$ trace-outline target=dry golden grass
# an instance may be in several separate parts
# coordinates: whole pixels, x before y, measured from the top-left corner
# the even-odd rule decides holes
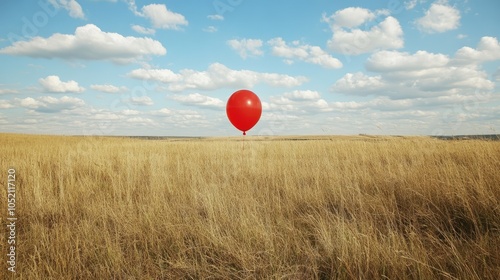
[[[463,141],[445,141],[421,137],[319,137],[313,140],[297,137],[294,141],[284,138],[209,139],[187,140],[148,140],[121,138],[35,136],[0,134],[1,197],[5,199],[7,169],[14,166],[17,175],[18,259],[16,279],[375,279],[500,279],[500,142],[475,140]],[[0,279],[7,279],[10,273],[6,269],[6,228],[2,226],[2,262]],[[5,225],[6,200],[2,198],[0,211]]]

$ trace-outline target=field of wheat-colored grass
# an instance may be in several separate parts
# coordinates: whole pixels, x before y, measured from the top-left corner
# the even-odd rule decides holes
[[[479,140],[446,141],[422,137],[326,137],[267,138],[247,137],[244,142],[239,138],[178,139],[150,140],[113,137],[76,137],[0,134],[1,214],[2,219],[0,280],[13,276],[7,271],[6,186],[7,170],[12,167],[16,169],[17,197],[17,279],[383,279],[500,279],[500,142]]]

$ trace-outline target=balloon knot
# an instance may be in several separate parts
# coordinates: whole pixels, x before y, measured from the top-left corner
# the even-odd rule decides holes
[[[246,135],[246,132],[244,130],[243,135]]]

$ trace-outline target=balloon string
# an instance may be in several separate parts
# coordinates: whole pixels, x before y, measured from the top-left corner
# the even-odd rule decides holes
[[[246,134],[246,133],[244,130],[243,134],[242,149],[244,152],[245,148],[245,140],[246,136],[245,138]]]

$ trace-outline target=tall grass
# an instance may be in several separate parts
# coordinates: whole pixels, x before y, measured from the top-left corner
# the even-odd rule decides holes
[[[500,142],[474,140],[466,141],[446,141],[417,137],[404,138],[382,137],[341,137],[306,139],[264,138],[188,140],[148,140],[117,138],[34,136],[3,134],[0,138],[0,178],[5,178],[9,167],[16,168],[18,205],[18,279],[362,279],[500,279]],[[7,235],[5,231],[0,238],[3,260],[6,256]],[[0,279],[9,277],[6,264],[2,261]],[[6,200],[1,199],[1,216],[5,218]],[[6,193],[6,180],[2,179],[2,198]]]

